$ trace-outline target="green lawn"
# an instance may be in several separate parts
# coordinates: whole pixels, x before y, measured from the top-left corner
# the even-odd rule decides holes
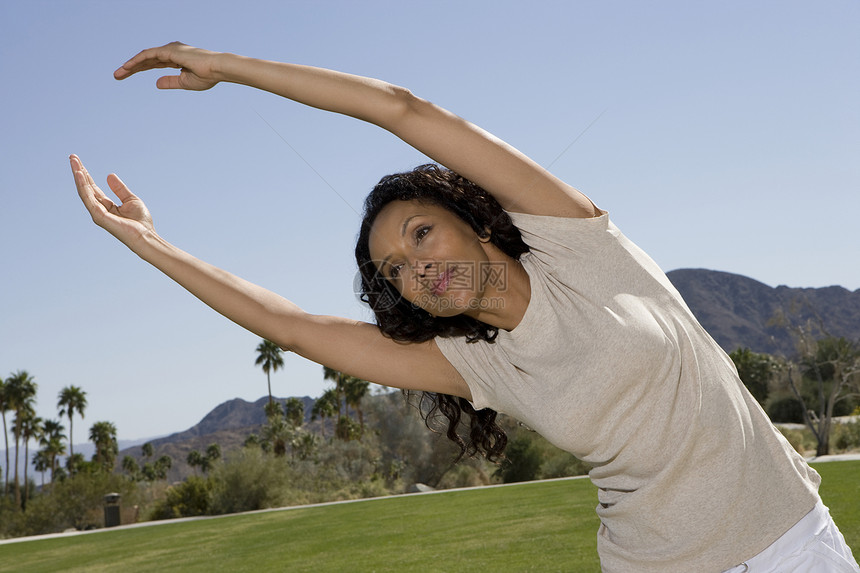
[[[106,531],[91,534],[0,545],[0,569],[7,571],[47,572],[66,571],[231,571],[363,571],[441,571],[464,570],[517,571],[599,571],[596,549],[596,492],[588,480],[565,480],[419,496],[411,496],[293,510],[229,516],[199,521],[160,524],[156,526]],[[816,464],[823,477],[822,496],[853,549],[860,549],[860,461]]]
[[[822,475],[822,483],[820,487],[820,494],[825,504],[829,507],[833,518],[852,550],[856,558],[860,558],[860,461],[848,461],[846,462],[830,462],[818,464],[810,464]]]

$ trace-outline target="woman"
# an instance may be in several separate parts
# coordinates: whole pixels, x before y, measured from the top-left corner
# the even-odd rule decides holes
[[[449,421],[449,435],[469,453],[479,451],[493,458],[502,452],[505,437],[494,423],[495,409],[513,415],[555,443],[594,465],[590,477],[600,490],[598,548],[605,571],[798,571],[804,561],[817,560],[808,570],[858,571],[851,554],[817,495],[819,478],[780,436],[740,382],[730,360],[697,323],[663,273],[589,199],[492,135],[399,87],[376,80],[325,70],[209,52],[176,43],[140,52],[114,73],[118,80],[152,68],[179,68],[181,73],[157,79],[159,89],[206,90],[223,80],[253,86],[308,105],[366,120],[393,133],[448,169],[427,166],[383,179],[368,198],[356,253],[363,280],[364,296],[376,313],[378,325],[306,313],[285,299],[179,251],[157,235],[145,205],[112,173],[106,181],[122,203],[118,206],[100,191],[75,155],[70,159],[78,191],[94,221],[221,314],[251,331],[313,361],[383,385],[426,392]],[[456,435],[457,421],[464,412],[471,427],[465,441]]]

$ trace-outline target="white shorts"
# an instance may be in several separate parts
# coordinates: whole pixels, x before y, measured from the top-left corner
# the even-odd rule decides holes
[[[860,573],[860,569],[841,533],[834,523],[826,506],[820,500],[809,513],[772,544],[760,553],[738,566],[731,568],[723,573]]]

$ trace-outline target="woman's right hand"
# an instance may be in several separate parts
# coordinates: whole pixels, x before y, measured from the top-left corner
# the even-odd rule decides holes
[[[121,204],[117,205],[98,187],[77,156],[73,154],[70,158],[70,163],[79,195],[95,223],[106,230],[136,253],[142,239],[155,235],[154,225],[150,214],[143,201],[133,194],[115,174],[110,174],[107,179],[109,187],[120,200]]]
[[[163,46],[143,50],[125,63],[113,73],[116,80],[122,80],[138,72],[159,68],[175,68],[180,70],[179,75],[168,75],[158,78],[156,86],[161,89],[183,89],[199,91],[210,89],[220,81],[216,76],[215,58],[219,53],[188,46],[179,42],[173,42]]]

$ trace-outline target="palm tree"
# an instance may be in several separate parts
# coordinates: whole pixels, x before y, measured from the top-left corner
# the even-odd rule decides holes
[[[361,407],[361,401],[368,392],[369,382],[349,375],[344,382],[344,393],[346,404],[354,408],[358,415],[362,435],[364,431],[363,411]]]
[[[50,438],[48,442],[43,445],[43,450],[49,457],[51,463],[50,467],[51,473],[51,481],[54,482],[56,478],[56,472],[60,469],[59,458],[67,452],[62,438]]]
[[[294,432],[287,422],[281,416],[277,416],[270,419],[268,423],[262,428],[263,438],[270,446],[273,453],[276,457],[281,457],[286,454],[287,446],[292,440]]]
[[[264,409],[267,420],[270,420],[274,418],[279,418],[284,414],[279,403],[272,401],[266,403]]]
[[[121,463],[122,470],[128,473],[130,481],[137,481],[140,476],[140,468],[135,458],[130,455],[125,455]]]
[[[96,451],[93,457],[94,462],[109,471],[112,469],[118,452],[118,447],[116,439],[116,428],[113,423],[105,421],[101,421],[96,423],[90,428],[89,438],[95,445]]]
[[[212,443],[207,447],[206,452],[206,456],[209,460],[214,461],[221,458],[222,454],[220,445],[216,443]]]
[[[51,469],[51,464],[50,455],[45,449],[41,449],[34,454],[33,461],[34,469],[41,474],[41,485],[44,490],[45,487],[45,472]]]
[[[147,442],[142,445],[142,454],[145,458],[147,460],[154,455],[154,448],[151,442]]]
[[[300,427],[304,420],[304,405],[300,399],[293,397],[289,397],[284,404],[285,410],[286,421],[294,428]]]
[[[70,426],[70,430],[68,438],[69,450],[70,455],[74,455],[73,446],[73,414],[77,413],[84,419],[84,412],[87,406],[86,393],[79,387],[71,385],[62,389],[59,393],[57,407],[58,407],[60,416],[68,415]]]
[[[15,460],[14,469],[15,499],[16,507],[21,507],[20,483],[18,475],[19,444],[22,433],[22,427],[26,418],[25,410],[32,410],[36,392],[37,386],[32,376],[24,370],[19,370],[8,378],[6,382],[6,391],[9,404],[16,414],[13,426],[13,435],[15,443]]]
[[[219,444],[213,443],[207,447],[205,455],[202,458],[202,463],[201,468],[204,472],[208,472],[213,466],[215,461],[221,458],[222,452]]]
[[[12,410],[8,395],[7,386],[7,381],[0,377],[0,415],[2,415],[2,419],[5,447],[5,477],[3,493],[4,497],[8,492],[9,474],[9,457],[8,434],[6,420],[6,412]]]
[[[335,397],[335,404],[337,412],[337,417],[340,418],[342,409],[341,410],[343,394],[343,384],[347,375],[341,372],[323,365],[324,375],[324,379],[335,382],[335,388],[333,389]]]
[[[335,390],[337,397],[337,403],[338,417],[340,417],[341,411],[341,400],[348,406],[353,407],[358,415],[360,424],[363,429],[363,412],[360,406],[361,401],[368,392],[369,382],[344,373],[325,366],[324,367],[324,379],[335,381]],[[348,410],[344,413],[348,416],[349,414]]]
[[[258,356],[254,364],[261,367],[267,376],[269,404],[273,403],[270,378],[270,372],[274,372],[283,366],[283,359],[281,355],[282,351],[278,345],[267,339],[262,339],[262,341],[257,347]]]
[[[26,506],[26,502],[29,497],[29,483],[28,478],[29,456],[29,443],[31,439],[37,438],[42,434],[43,422],[42,418],[35,415],[33,407],[22,410],[24,417],[21,427],[21,436],[24,442],[25,451],[24,462],[24,487],[23,506]]]
[[[157,479],[166,479],[168,470],[172,467],[172,458],[168,455],[161,455],[154,463],[154,474]]]
[[[335,389],[328,389],[314,402],[311,413],[311,420],[321,418],[321,433],[323,438],[325,438],[325,422],[326,418],[331,418],[337,414],[337,405],[338,399]]]
[[[66,469],[69,475],[74,475],[83,468],[84,468],[86,463],[83,455],[79,453],[70,454],[66,460]]]
[[[51,480],[53,483],[58,463],[58,457],[64,454],[66,450],[63,441],[66,437],[63,433],[65,427],[57,420],[49,420],[44,422],[40,438],[40,443],[42,450],[48,457],[50,461]]]
[[[199,451],[195,449],[190,451],[187,456],[186,461],[188,465],[192,467],[195,477],[197,474],[197,467],[202,467],[204,463],[203,456]]]

